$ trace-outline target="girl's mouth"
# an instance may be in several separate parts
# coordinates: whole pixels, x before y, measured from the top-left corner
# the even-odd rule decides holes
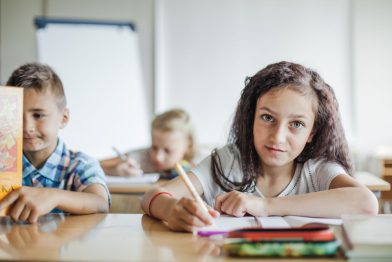
[[[276,147],[266,146],[265,147],[266,149],[273,152],[285,152],[287,151]]]

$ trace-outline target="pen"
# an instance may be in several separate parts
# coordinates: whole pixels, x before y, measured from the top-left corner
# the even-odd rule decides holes
[[[124,154],[120,152],[117,148],[113,146],[112,148],[121,160],[126,161],[127,161],[128,157]]]
[[[128,165],[128,170],[124,170],[126,171],[125,176],[134,176],[141,175],[143,174],[143,170],[140,167],[139,163],[138,163],[127,155],[118,150],[117,148],[113,146],[112,148],[120,159]]]
[[[208,214],[208,210],[206,206],[200,196],[197,192],[192,183],[179,163],[176,163],[176,169],[179,174],[179,175],[184,182],[188,189],[191,193],[194,198],[205,212]]]

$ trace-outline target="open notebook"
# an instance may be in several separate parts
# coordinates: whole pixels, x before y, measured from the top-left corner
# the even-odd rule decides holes
[[[311,223],[318,223],[332,225],[342,225],[342,219],[322,218],[307,217],[295,216],[286,216],[282,217],[278,216],[262,217],[244,216],[246,217],[234,217],[225,215],[221,215],[221,216],[215,219],[213,225],[199,228],[196,233],[201,236],[208,236],[212,235],[225,233],[229,231],[238,229],[246,227],[257,227],[261,226],[264,228],[284,228],[299,227]]]
[[[154,183],[159,180],[160,174],[158,173],[148,173],[140,176],[128,177],[124,177],[106,176],[106,181],[107,185],[113,186],[120,185],[132,185],[149,184]]]

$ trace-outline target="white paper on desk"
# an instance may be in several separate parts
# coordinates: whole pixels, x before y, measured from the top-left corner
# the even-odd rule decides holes
[[[309,217],[293,216],[286,216],[282,217],[278,216],[270,216],[268,217],[257,217],[257,219],[263,228],[284,228],[299,227],[311,223],[318,223],[332,225],[342,225],[342,219],[320,218]],[[235,217],[226,215],[222,215],[214,220],[214,224],[210,226],[204,227],[199,228],[198,231],[229,231],[247,227],[255,227],[259,226],[254,217],[250,216],[240,217]]]
[[[289,228],[291,227],[289,223],[286,221],[284,217],[276,216],[271,216],[269,217],[257,217],[258,221],[259,221],[263,228]]]
[[[154,183],[159,180],[160,174],[158,173],[147,173],[149,174],[144,174],[140,176],[128,177],[126,177],[106,176],[106,183],[109,185],[121,185],[128,184],[126,185],[135,184],[149,184]]]
[[[273,217],[258,217],[258,219],[263,227],[266,228],[273,228],[271,227],[281,228],[300,227],[306,224],[315,223],[325,224],[330,225],[339,225],[343,224],[341,219],[333,218],[319,218],[311,217],[295,216],[291,216],[277,217],[271,216]]]
[[[240,217],[236,217],[225,215],[220,215],[219,217],[214,219],[214,224],[209,226],[203,227],[198,228],[198,231],[222,231],[220,232],[227,231],[235,230],[237,229],[247,227],[253,227],[258,226],[256,221],[254,217],[250,216]]]

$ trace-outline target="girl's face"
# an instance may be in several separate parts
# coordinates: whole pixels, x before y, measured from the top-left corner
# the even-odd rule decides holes
[[[186,153],[189,147],[189,143],[188,139],[183,132],[177,131],[169,132],[171,131],[165,132],[157,130],[152,130],[152,143],[150,151],[150,158],[155,167],[157,172],[163,171],[174,168],[175,164],[183,160]]]
[[[307,95],[303,95],[289,88],[280,89],[269,91],[258,99],[256,107],[253,129],[253,134],[254,144],[261,161],[263,169],[270,167],[278,167],[293,163],[293,161],[303,150],[306,144],[310,142],[313,136],[312,131],[315,119],[314,104],[314,99]]]

